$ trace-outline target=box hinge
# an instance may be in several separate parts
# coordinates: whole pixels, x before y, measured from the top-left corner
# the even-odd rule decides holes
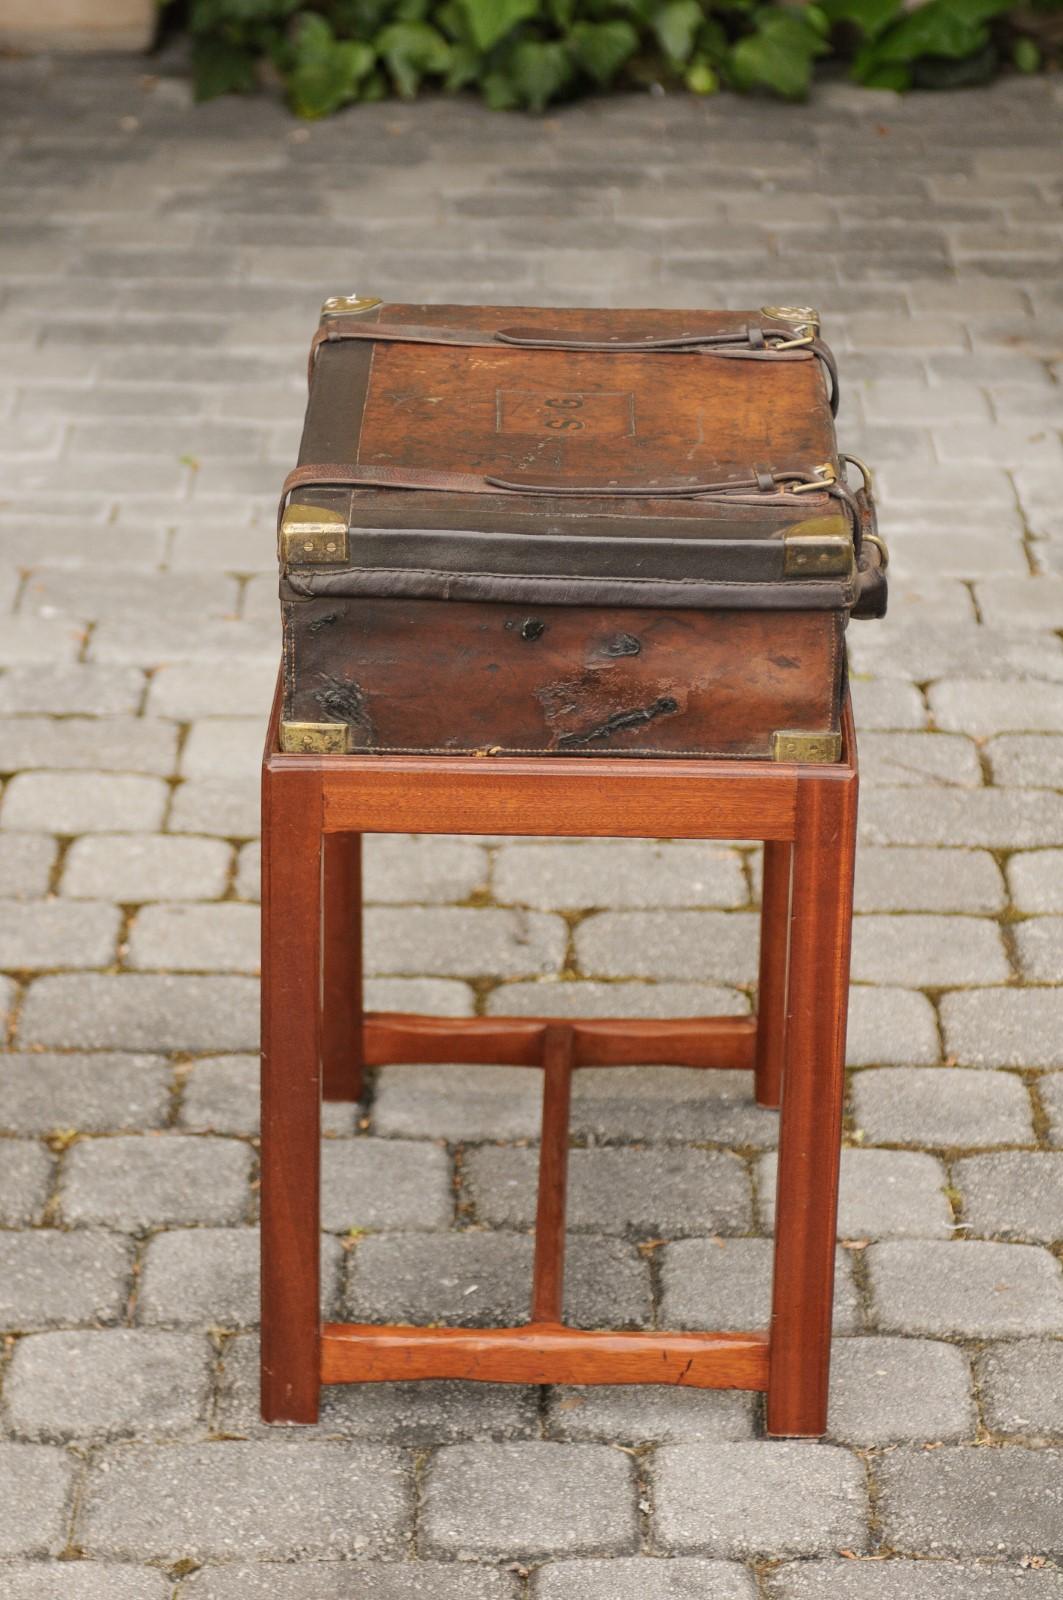
[[[279,560],[284,567],[313,564],[344,563],[348,560],[348,530],[346,518],[340,513],[320,507],[303,504],[290,504],[282,514],[279,536]]]
[[[783,568],[785,577],[821,577],[852,576],[856,563],[854,546],[844,518],[836,515],[806,519],[787,528],[783,536],[784,557]]]
[[[838,761],[843,746],[841,733],[828,731],[812,732],[798,730],[783,730],[772,733],[772,758],[777,761],[804,763],[825,763]]]
[[[280,725],[280,749],[286,753],[342,754],[349,753],[351,745],[351,729],[347,723],[328,723],[324,724],[282,721]]]

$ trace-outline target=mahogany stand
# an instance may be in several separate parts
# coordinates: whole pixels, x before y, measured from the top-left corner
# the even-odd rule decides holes
[[[531,1384],[657,1383],[767,1391],[767,1431],[775,1436],[819,1436],[826,1424],[857,794],[856,750],[851,711],[846,708],[842,759],[822,766],[745,760],[317,755],[279,753],[275,705],[263,767],[262,1266],[262,1414],[267,1421],[315,1422],[321,1384],[446,1377]],[[382,832],[753,839],[765,841],[758,1015],[670,1021],[447,1018],[361,1011],[360,835]],[[523,1327],[481,1329],[321,1323],[319,1249],[320,1099],[357,1099],[363,1066],[454,1061],[542,1067],[544,1087],[531,1321]],[[561,1322],[570,1075],[580,1067],[635,1064],[752,1069],[759,1104],[781,1106],[771,1330],[746,1332],[575,1331]]]

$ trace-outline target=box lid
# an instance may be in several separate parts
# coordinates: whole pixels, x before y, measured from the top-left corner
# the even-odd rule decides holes
[[[309,400],[298,466],[284,487],[280,548],[288,594],[366,594],[534,601],[538,603],[852,607],[860,588],[861,504],[846,484],[832,423],[837,378],[813,311],[696,312],[386,304],[349,298],[327,302],[312,353]]]

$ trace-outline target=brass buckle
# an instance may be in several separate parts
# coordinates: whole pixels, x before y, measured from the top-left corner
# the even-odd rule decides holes
[[[813,470],[816,476],[813,480],[790,485],[789,492],[796,495],[811,492],[823,491],[828,485],[837,482],[837,475],[831,463],[825,463],[815,467]]]
[[[820,327],[819,311],[812,307],[774,306],[763,306],[760,313],[774,321],[790,324],[795,331],[791,338],[773,342],[772,349],[785,350],[811,346],[819,335]],[[773,330],[765,330],[766,335]]]

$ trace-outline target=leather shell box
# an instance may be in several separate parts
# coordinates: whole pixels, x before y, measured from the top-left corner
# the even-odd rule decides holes
[[[309,399],[298,466],[284,485],[279,525],[284,653],[281,743],[284,750],[835,759],[839,753],[845,630],[850,614],[881,615],[885,603],[884,548],[876,533],[866,468],[854,488],[834,437],[837,373],[813,311],[622,311],[382,304],[352,297],[327,302],[311,355]]]

